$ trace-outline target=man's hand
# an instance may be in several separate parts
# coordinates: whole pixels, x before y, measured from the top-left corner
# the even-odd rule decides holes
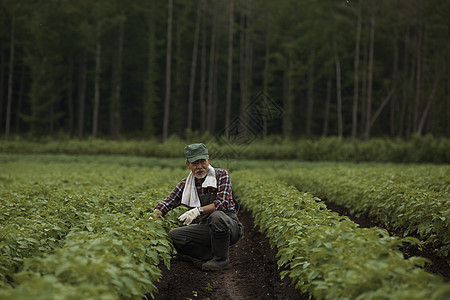
[[[156,209],[153,211],[153,216],[150,216],[149,219],[157,218],[161,218],[162,216],[162,212],[160,210]]]
[[[196,207],[182,214],[178,219],[179,221],[183,222],[183,225],[188,225],[196,218],[200,215],[200,211],[199,211],[198,207]]]

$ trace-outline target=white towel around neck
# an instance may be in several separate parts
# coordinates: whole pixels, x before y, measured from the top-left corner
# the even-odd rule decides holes
[[[189,207],[200,207],[201,205],[200,200],[198,196],[195,184],[195,176],[191,171],[186,180],[185,186],[182,194],[182,198],[181,203]],[[206,177],[202,184],[202,188],[212,187],[217,189],[217,181],[215,175],[215,169],[209,164]]]

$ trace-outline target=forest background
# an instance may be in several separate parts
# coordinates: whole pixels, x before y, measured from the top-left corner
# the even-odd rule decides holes
[[[445,0],[379,0],[375,1],[339,0],[237,0],[233,1],[189,0],[96,0],[20,0],[0,0],[0,131],[7,142],[12,136],[30,139],[52,136],[81,139],[157,139],[164,142],[172,135],[184,138],[191,133],[249,139],[247,135],[289,138],[342,137],[368,141],[373,137],[409,139],[413,136],[429,135],[447,139],[450,135],[450,47],[449,30],[450,2]]]

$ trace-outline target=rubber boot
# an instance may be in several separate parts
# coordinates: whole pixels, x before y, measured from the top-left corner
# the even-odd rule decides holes
[[[200,245],[189,242],[189,243],[180,249],[177,249],[178,255],[177,253],[176,259],[192,263],[197,268],[201,269],[203,263],[208,260],[212,258],[212,256],[210,248],[207,248]]]
[[[190,242],[181,249],[176,249],[179,253],[187,255],[197,259],[205,261],[210,260],[213,256],[209,247],[205,247],[201,245]]]
[[[211,244],[213,256],[213,258],[202,265],[202,270],[207,271],[218,271],[223,270],[228,268],[229,263],[228,254],[230,239],[230,230],[218,232],[212,232],[211,240]]]

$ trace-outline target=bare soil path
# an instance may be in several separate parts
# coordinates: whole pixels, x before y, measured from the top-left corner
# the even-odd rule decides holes
[[[239,217],[245,228],[244,236],[234,245],[230,247],[230,269],[217,272],[204,272],[189,262],[173,258],[171,262],[171,267],[169,271],[162,265],[163,275],[162,281],[157,284],[160,293],[155,295],[155,299],[257,299],[281,299],[285,300],[296,299],[308,299],[308,295],[303,295],[291,285],[289,277],[281,281],[278,268],[275,249],[271,249],[267,238],[254,227],[253,219],[250,212],[243,209],[239,212]]]
[[[289,300],[294,299],[298,300],[309,299],[307,294],[302,294],[291,285],[290,278],[280,279],[280,271],[277,267],[276,250],[271,248],[267,238],[259,232],[258,227],[254,227],[253,219],[250,212],[243,208],[238,215],[245,228],[245,233],[242,239],[236,244],[230,247],[230,257],[231,265],[228,270],[217,272],[204,272],[190,262],[174,258],[171,262],[171,269],[167,270],[162,264],[163,276],[162,281],[157,284],[160,293],[155,295],[155,299],[209,299],[213,300],[220,299],[278,299]],[[427,248],[420,250],[415,246],[406,245],[401,250],[405,257],[420,256],[430,259],[434,264],[424,267],[427,271],[442,275],[445,281],[450,281],[450,267],[444,258],[437,257],[432,248]],[[357,217],[350,214],[349,210],[345,207],[335,204],[324,199],[329,209],[347,216],[362,227],[381,226],[365,216]],[[391,234],[395,233],[388,229]]]

